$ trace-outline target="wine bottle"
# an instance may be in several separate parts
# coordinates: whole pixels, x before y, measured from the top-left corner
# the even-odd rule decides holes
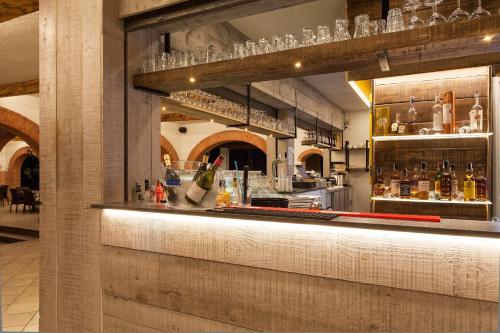
[[[475,201],[476,197],[476,184],[474,176],[472,162],[468,162],[467,165],[466,174],[464,178],[464,201]]]
[[[186,193],[185,198],[188,202],[192,204],[197,205],[201,202],[204,197],[211,188],[214,182],[217,169],[220,167],[224,158],[221,154],[219,156],[209,170],[199,176],[197,180],[193,182]]]
[[[199,168],[193,178],[193,181],[196,181],[200,176],[202,174],[208,171],[208,162],[209,156],[205,154],[204,156],[203,154],[202,162],[199,167]]]
[[[166,200],[167,200],[174,205],[177,201],[176,187],[181,185],[181,180],[178,174],[173,169],[171,164],[171,160],[169,154],[165,154],[164,157],[165,169],[166,167],[165,174],[165,180],[167,196]]]

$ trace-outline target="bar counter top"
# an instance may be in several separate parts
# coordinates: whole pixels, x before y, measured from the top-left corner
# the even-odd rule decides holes
[[[90,206],[93,208],[102,209],[124,210],[154,213],[218,217],[228,219],[238,219],[290,223],[308,224],[346,227],[368,229],[399,231],[416,232],[434,234],[442,234],[496,238],[500,238],[500,223],[487,221],[449,219],[443,219],[439,222],[431,222],[413,221],[393,219],[371,218],[352,216],[339,216],[335,217],[331,220],[319,220],[273,216],[232,214],[227,212],[219,212],[202,208],[174,208],[168,207],[162,204],[132,201],[134,202],[123,202],[96,204]]]

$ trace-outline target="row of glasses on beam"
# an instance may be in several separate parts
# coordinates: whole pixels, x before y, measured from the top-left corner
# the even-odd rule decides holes
[[[351,36],[348,30],[349,21],[345,19],[337,19],[335,23],[335,29],[332,36],[330,25],[318,25],[316,31],[312,28],[303,28],[301,41],[292,33],[287,33],[282,36],[275,35],[270,38],[260,38],[257,42],[249,40],[244,43],[237,42],[230,48],[217,52],[215,46],[199,47],[194,50],[180,51],[174,50],[170,53],[165,53],[152,57],[143,58],[142,69],[143,73],[158,71],[234,59],[242,59],[246,57],[275,52],[320,44],[349,40]],[[473,20],[492,14],[481,6],[481,0],[478,0],[478,7],[471,15],[462,9],[459,0],[457,2],[457,8],[448,19],[437,12],[437,6],[444,0],[424,0],[423,4],[433,8],[433,14],[425,21],[418,17],[416,11],[423,5],[421,0],[405,0],[403,10],[411,12],[412,16],[406,26],[401,8],[396,8],[389,10],[387,20],[379,19],[370,21],[367,14],[355,16],[355,30],[353,38],[358,38],[393,32],[408,30],[426,26],[431,26],[449,21],[454,22],[468,20]]]
[[[207,111],[211,113],[243,123],[247,122],[247,107],[241,104],[230,101],[213,94],[200,90],[189,90],[187,91],[175,92],[171,93],[170,98],[175,101],[195,108]],[[251,107],[250,114],[250,124],[258,126],[269,130],[276,131],[288,134],[293,135],[295,131],[295,124],[289,118],[285,121],[272,117],[265,111],[255,109]]]

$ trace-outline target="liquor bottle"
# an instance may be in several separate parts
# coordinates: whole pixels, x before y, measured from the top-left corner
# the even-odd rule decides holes
[[[219,207],[228,207],[230,204],[230,196],[228,192],[226,190],[226,183],[224,179],[221,179],[219,183],[218,193],[216,199],[216,206]]]
[[[196,173],[193,178],[193,181],[197,181],[195,180],[198,179],[200,175],[207,171],[208,171],[208,163],[209,155],[205,154],[206,155],[203,155],[202,161]]]
[[[376,130],[377,136],[385,136],[389,135],[390,119],[390,109],[387,107],[377,107],[375,110]]]
[[[160,181],[161,180],[157,180],[157,182],[155,190],[155,196],[157,204],[162,202],[164,190],[162,185]]]
[[[144,200],[148,202],[153,202],[155,201],[155,197],[153,189],[151,187],[151,181],[148,179],[145,180],[144,193]]]
[[[415,108],[415,98],[416,97],[412,96],[410,98],[410,107],[408,111],[408,123],[415,123],[417,120],[417,112]]]
[[[458,192],[458,179],[456,175],[455,168],[455,167],[452,163],[450,166],[451,185],[451,199],[453,200],[457,198]]]
[[[418,197],[418,185],[419,177],[418,164],[415,164],[414,166],[413,173],[411,181],[411,198],[417,199]]]
[[[481,201],[486,201],[488,196],[487,191],[488,186],[487,185],[487,180],[485,176],[484,177],[484,172],[483,167],[479,164],[478,170],[478,174],[475,178],[476,186],[476,200]]]
[[[397,164],[393,162],[393,171],[391,175],[390,182],[390,192],[392,197],[396,197],[396,198],[400,196],[400,189],[401,175],[397,168]]]
[[[455,130],[455,102],[454,95],[453,91],[448,91],[444,93],[443,104],[443,133],[448,134],[453,134]]]
[[[391,135],[398,135],[398,129],[401,122],[401,118],[400,113],[401,112],[397,111],[395,117],[395,121],[392,123],[391,128]]]
[[[446,160],[443,163],[443,168],[441,178],[441,199],[444,200],[451,200],[452,186],[452,178],[450,170],[449,162],[450,161]]]
[[[197,205],[201,202],[204,197],[211,188],[215,179],[215,175],[217,170],[221,165],[224,157],[220,154],[210,169],[201,175],[199,177],[196,181],[193,181],[186,194],[185,197],[188,202],[192,204]]]
[[[377,174],[375,182],[373,186],[373,196],[378,197],[383,197],[385,190],[385,185],[383,176],[382,171],[380,167],[377,167],[377,171],[376,169]]]
[[[440,163],[438,163],[437,166],[436,174],[434,178],[434,191],[440,194],[441,192],[441,179],[442,173],[440,165]]]
[[[136,200],[139,201],[144,201],[144,197],[142,192],[141,185],[138,183],[136,183],[135,186],[135,192]]]
[[[408,170],[404,168],[403,172],[403,176],[400,183],[400,197],[404,199],[410,199],[411,197],[411,190],[412,182],[408,175]]]
[[[435,104],[432,109],[433,113],[433,127],[432,129],[434,133],[442,133],[443,131],[443,109],[439,101],[440,96],[436,91],[435,95]]]
[[[421,162],[421,168],[419,176],[418,185],[418,198],[421,200],[428,200],[429,198],[430,181],[427,172],[427,163],[425,162]]]
[[[475,201],[476,197],[476,184],[473,172],[473,169],[472,162],[468,162],[467,165],[466,174],[464,178],[464,201]]]
[[[176,186],[180,185],[181,181],[180,177],[177,174],[173,169],[171,164],[171,160],[169,154],[165,154],[164,157],[165,169],[166,167],[165,174],[165,182],[167,186]]]
[[[237,206],[241,205],[242,201],[241,196],[241,191],[239,183],[235,173],[232,182],[231,202],[231,205],[236,206]]]
[[[475,133],[479,133],[483,132],[483,109],[481,105],[480,106],[479,93],[480,92],[476,91],[475,96],[475,104],[473,105],[469,114],[470,118],[470,124],[471,132]]]

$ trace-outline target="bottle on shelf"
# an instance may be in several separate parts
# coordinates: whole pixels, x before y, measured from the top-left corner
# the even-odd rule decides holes
[[[455,131],[455,100],[453,91],[448,91],[444,93],[443,104],[443,134],[453,134]]]
[[[403,170],[403,175],[400,184],[400,197],[403,199],[410,199],[411,197],[411,193],[412,181],[409,177],[407,168]]]
[[[236,206],[238,206],[242,204],[241,192],[240,185],[236,176],[236,170],[232,180],[232,190],[230,198],[231,204],[231,205]]]
[[[415,108],[415,98],[416,97],[412,96],[410,98],[410,107],[408,111],[408,123],[411,124],[416,123],[417,121],[417,112]]]
[[[181,184],[181,180],[178,174],[174,170],[172,166],[171,161],[169,154],[165,154],[164,157],[165,170],[165,174],[166,194],[169,201],[173,203],[177,202],[177,196],[175,188]]]
[[[214,182],[217,169],[220,167],[224,158],[221,154],[218,157],[210,169],[198,177],[197,181],[193,181],[185,195],[185,199],[190,203],[194,205],[199,205],[199,204],[207,193],[211,188]]]
[[[458,179],[456,175],[455,168],[455,167],[452,163],[450,166],[451,188],[451,199],[453,200],[457,198],[458,194]]]
[[[385,188],[385,184],[381,168],[379,167],[378,166],[376,170],[377,176],[376,174],[376,179],[373,186],[373,196],[378,197],[382,197],[384,196]]]
[[[418,198],[421,200],[428,200],[429,198],[430,181],[429,178],[427,171],[427,163],[425,162],[421,162],[421,166],[418,183]]]
[[[464,201],[475,201],[476,197],[476,184],[473,172],[473,167],[472,162],[467,162],[466,174],[464,178]]]
[[[156,203],[161,203],[163,198],[164,190],[160,180],[157,180],[157,183],[155,189],[155,195]]]
[[[222,178],[219,183],[218,194],[217,192],[216,202],[216,206],[219,207],[227,207],[231,205],[230,195],[228,191],[227,193],[226,186],[226,181]]]
[[[440,163],[437,164],[436,174],[434,178],[434,190],[435,192],[440,194],[441,192],[441,181],[442,171],[440,165]]]
[[[478,165],[478,173],[476,177],[475,176],[476,188],[476,200],[481,201],[487,201],[488,199],[488,187],[487,183],[488,183],[486,178],[484,175],[484,171],[482,165]]]
[[[401,123],[401,116],[399,111],[397,111],[395,117],[395,121],[392,123],[391,128],[391,135],[398,135],[398,130]]]
[[[389,134],[390,120],[390,111],[389,107],[378,107],[375,109],[376,131],[376,135],[379,136],[388,136]]]
[[[443,168],[441,178],[441,185],[440,183],[441,191],[441,199],[444,200],[451,200],[452,188],[452,175],[451,175],[449,162],[450,161],[446,160],[443,163]]]
[[[204,154],[202,158],[202,161],[198,169],[193,178],[193,181],[197,181],[195,180],[198,179],[200,175],[207,171],[208,171],[208,162],[209,156],[208,154]]]
[[[432,131],[435,133],[442,133],[443,131],[443,109],[439,101],[440,98],[439,93],[435,92],[435,103],[433,107],[432,106],[433,116],[433,124]]]
[[[144,191],[144,201],[149,202],[154,202],[155,200],[154,190],[151,187],[151,181],[148,179],[147,179],[143,182],[145,182]]]
[[[392,197],[396,197],[396,198],[400,196],[400,191],[401,175],[397,168],[397,164],[393,162],[393,169],[390,180],[390,193]]]
[[[144,197],[142,192],[141,185],[140,183],[136,183],[135,186],[135,193],[136,201],[144,201]]]
[[[482,133],[483,131],[483,109],[480,103],[479,95],[479,91],[476,91],[475,96],[475,103],[472,107],[470,113],[469,111],[470,121],[470,128],[472,133]]]
[[[411,198],[416,199],[418,198],[418,187],[419,175],[418,164],[416,164],[414,165],[413,174],[411,180]]]

